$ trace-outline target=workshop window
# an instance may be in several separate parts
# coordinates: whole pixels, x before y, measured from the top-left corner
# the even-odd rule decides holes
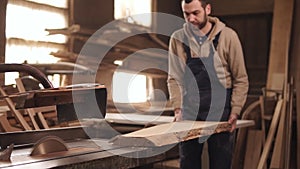
[[[6,38],[7,36],[5,59],[5,63],[56,63],[59,59],[49,54],[52,52],[56,52],[59,50],[66,50],[67,37],[63,35],[48,35],[48,32],[44,29],[51,29],[64,28],[68,26],[68,17],[67,0],[8,0],[6,19]],[[15,83],[15,79],[20,75],[17,73],[5,73],[5,84],[11,84]],[[53,80],[58,78],[49,77]],[[55,84],[58,82],[51,81]]]
[[[147,26],[145,27],[150,27],[152,22],[151,11],[152,13],[152,0],[115,0],[114,7],[114,15],[115,19],[122,19],[126,21],[126,22],[133,23],[140,25]]]
[[[123,103],[135,103],[146,102],[147,100],[147,79],[145,75],[141,75],[128,73],[122,72],[115,72],[113,76],[113,98],[114,102]]]

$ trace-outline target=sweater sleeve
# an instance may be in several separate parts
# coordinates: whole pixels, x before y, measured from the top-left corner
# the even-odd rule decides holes
[[[248,78],[245,65],[243,52],[242,47],[240,41],[236,32],[232,31],[231,34],[229,44],[228,42],[229,55],[228,60],[229,58],[229,64],[231,72],[232,78],[232,90],[233,88],[232,95],[231,104],[232,108],[231,113],[234,113],[240,115],[242,108],[246,102],[249,85]]]
[[[185,64],[182,58],[183,57],[178,55],[183,55],[183,52],[179,49],[177,49],[181,47],[181,42],[178,40],[174,38],[174,34],[170,39],[169,47],[168,62],[168,79],[167,81],[170,98],[170,100],[172,104],[174,109],[177,108],[182,108],[183,92],[183,87],[184,83],[183,80],[184,70]]]

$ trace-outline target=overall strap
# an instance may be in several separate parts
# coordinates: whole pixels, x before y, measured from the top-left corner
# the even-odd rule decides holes
[[[217,48],[219,39],[221,32],[222,31],[218,32],[218,33],[213,40],[213,44],[216,50]]]
[[[190,47],[187,45],[189,44],[187,36],[184,34],[183,43],[184,50],[187,56],[187,59],[190,59],[191,57]]]

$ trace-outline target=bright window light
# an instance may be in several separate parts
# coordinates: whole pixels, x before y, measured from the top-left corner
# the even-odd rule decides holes
[[[28,8],[28,7],[11,4],[7,4],[6,33],[7,38],[15,37],[28,40],[39,41],[44,41],[60,43],[66,43],[66,36],[62,35],[53,35],[49,36],[47,31],[45,31],[46,28],[51,29],[63,28],[67,27],[67,21],[62,13],[58,13],[36,9]]]
[[[114,63],[115,65],[122,66],[123,65],[123,61],[121,60],[115,60]]]
[[[115,19],[126,19],[126,21],[130,23],[134,23],[148,27],[152,26],[151,25],[152,19],[151,15],[152,9],[151,11],[152,5],[151,6],[152,1],[150,0],[115,0],[114,7],[114,15]],[[138,15],[141,14],[143,15]]]
[[[147,102],[146,77],[145,75],[138,75],[129,73],[121,72],[115,72],[113,76],[113,98],[114,102],[123,103],[132,103]]]
[[[18,1],[8,0],[6,19],[6,38],[5,63],[24,63],[25,61],[28,63],[56,63],[59,59],[49,54],[52,52],[56,52],[59,50],[65,50],[66,48],[67,37],[63,35],[48,35],[48,32],[44,29],[53,29],[66,28],[68,25],[68,17],[66,11],[68,0],[29,0],[37,3],[49,5],[54,7],[40,8],[38,10],[36,5],[32,5]],[[5,84],[15,84],[15,78],[18,78],[19,74],[17,73],[5,73]],[[51,83],[58,84],[55,80],[59,79],[56,76]]]
[[[18,45],[10,44],[12,45],[7,44],[6,47],[6,55],[5,62],[8,63],[24,63],[25,60],[28,63],[56,63],[60,59],[50,55],[50,52],[55,52],[60,49],[63,50],[64,46],[51,47],[49,46],[39,46],[39,47],[32,45],[26,45],[16,44]],[[5,84],[13,84],[15,83],[15,79],[19,77],[19,73],[12,72],[10,73],[5,73]],[[56,84],[59,82],[57,82],[51,81]],[[12,56],[13,57],[8,57],[8,56]],[[54,86],[57,87],[59,86]]]
[[[63,0],[28,0],[26,1],[30,1],[38,3],[51,5],[57,7],[63,8],[67,8],[67,1]]]
[[[29,45],[10,45],[6,46],[6,55],[9,56],[16,56],[14,57],[6,57],[6,63],[23,63],[26,59],[27,63],[55,63],[60,60],[59,59],[51,55],[50,56],[50,52],[54,52],[58,50],[57,47],[49,47],[45,46],[41,47],[37,47]]]

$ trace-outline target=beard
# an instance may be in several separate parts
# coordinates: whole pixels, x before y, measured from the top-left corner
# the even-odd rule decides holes
[[[200,30],[206,26],[208,22],[208,18],[207,15],[204,15],[203,22],[200,22],[198,25],[198,29],[200,29]]]

